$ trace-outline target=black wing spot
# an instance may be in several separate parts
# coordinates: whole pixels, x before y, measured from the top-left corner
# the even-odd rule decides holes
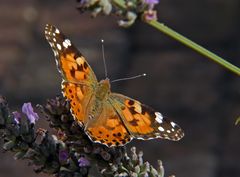
[[[73,77],[75,77],[75,69],[73,67],[70,71],[70,75]]]
[[[134,107],[130,107],[129,110],[131,113],[131,114],[135,115],[133,114],[138,114],[138,112],[136,112]]]
[[[140,120],[134,119],[133,120],[129,122],[132,126],[138,126],[138,123],[136,123]]]
[[[85,61],[83,64],[84,69],[87,69],[88,67],[87,63]]]
[[[133,100],[129,100],[128,103],[130,105],[134,105],[134,101]]]
[[[79,71],[83,71],[83,68],[82,63],[81,65],[77,65],[77,70]]]

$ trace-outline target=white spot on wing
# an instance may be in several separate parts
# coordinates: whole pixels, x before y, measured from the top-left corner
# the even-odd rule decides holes
[[[60,51],[62,48],[60,44],[57,44],[57,47]]]
[[[59,34],[61,32],[57,29],[56,28],[55,33]]]
[[[160,126],[159,128],[158,126],[158,130],[162,132],[164,132],[164,128]]]
[[[58,56],[58,52],[54,50],[53,51],[55,56]]]
[[[174,122],[170,122],[170,123],[172,126],[173,127],[177,126],[176,125]]]
[[[71,41],[69,39],[65,39],[65,42],[69,45],[67,46],[71,46]]]
[[[83,62],[83,59],[80,57],[79,56],[76,60],[76,61],[80,66]]]
[[[163,117],[161,113],[157,112],[155,112],[156,117],[155,119],[160,125],[163,121]]]
[[[65,39],[63,42],[63,46],[66,48],[67,48],[72,45],[71,44],[71,43],[69,39]]]

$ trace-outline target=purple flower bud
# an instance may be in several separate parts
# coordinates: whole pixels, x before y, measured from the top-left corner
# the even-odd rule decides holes
[[[84,157],[80,157],[79,161],[78,159],[79,167],[89,167],[90,165],[90,164],[89,160]]]
[[[59,160],[62,161],[66,161],[68,159],[69,155],[67,150],[60,150],[59,153]]]
[[[19,112],[15,111],[13,112],[12,112],[14,119],[14,120],[18,125],[20,123],[21,115]]]
[[[159,3],[159,0],[144,0],[145,3],[150,5],[153,4],[154,5]]]
[[[22,107],[22,112],[27,115],[27,117],[31,124],[35,124],[36,120],[40,119],[39,118],[38,114],[33,111],[33,108],[30,102],[28,103],[24,103]]]
[[[142,15],[142,17],[143,21],[149,22],[147,21],[157,20],[157,12],[153,10],[147,10],[149,11],[145,11]]]

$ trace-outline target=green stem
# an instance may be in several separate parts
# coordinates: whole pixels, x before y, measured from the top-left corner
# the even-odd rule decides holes
[[[164,25],[164,24],[158,22],[158,21],[153,20],[146,23],[154,27],[165,34],[175,39],[180,42],[196,51],[204,56],[205,56],[217,63],[228,69],[236,74],[240,76],[240,68],[237,67],[220,57],[206,49],[194,42],[188,39],[182,35]]]

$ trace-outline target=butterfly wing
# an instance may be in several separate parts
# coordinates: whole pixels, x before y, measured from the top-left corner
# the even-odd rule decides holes
[[[155,112],[153,109],[148,106],[141,104],[140,102],[120,94],[112,93],[110,96],[111,104],[114,106],[118,113],[121,117],[124,123],[124,124],[129,132],[134,138],[148,140],[146,139],[159,138],[167,139],[175,141],[179,140],[184,136],[184,132],[183,131],[177,124],[162,116],[160,112]]]
[[[60,30],[55,27],[51,25],[47,24],[45,28],[45,36],[53,50],[58,68],[59,72],[61,73],[64,80],[69,82],[76,83],[81,83],[86,85],[90,85],[97,84],[97,80],[95,75],[90,66],[87,62],[83,56],[72,43],[70,40],[65,37],[65,35],[60,32]]]
[[[90,120],[87,125],[85,129],[85,131],[88,135],[92,141],[101,143],[106,145],[110,147],[115,146],[120,146],[125,144],[130,141],[131,141],[132,138],[124,124],[119,114],[118,113],[111,104],[110,102],[104,100],[101,111],[98,117],[94,117],[96,118]]]
[[[94,89],[95,85],[97,85],[97,80],[95,75],[91,68],[83,56],[71,42],[71,41],[64,36],[60,31],[60,30],[53,26],[47,24],[45,28],[45,35],[54,53],[59,72],[62,74],[63,81],[62,84],[62,92],[65,97],[70,101],[71,107],[71,111],[77,121],[81,124],[85,124],[88,120],[89,104],[90,106],[93,99],[95,90]]]

